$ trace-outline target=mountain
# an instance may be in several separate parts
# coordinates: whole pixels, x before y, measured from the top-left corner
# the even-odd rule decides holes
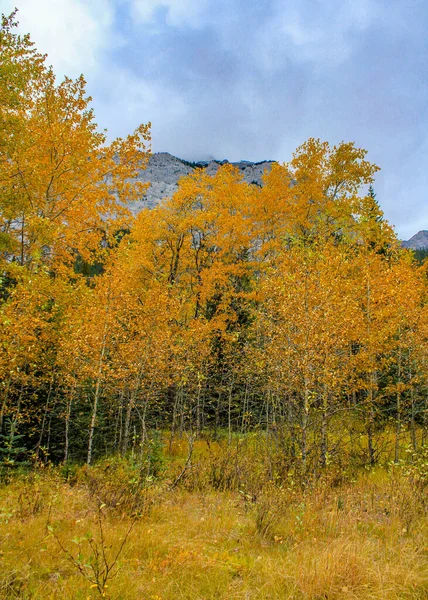
[[[419,250],[428,249],[428,230],[421,230],[407,241],[403,241],[401,245],[405,248],[409,248],[415,250]]]
[[[198,169],[206,169],[208,174],[214,175],[221,165],[230,162],[226,160],[220,161],[215,160],[207,161],[189,162],[178,158],[166,152],[151,154],[146,170],[140,172],[136,180],[151,184],[142,200],[132,203],[131,210],[137,214],[142,208],[155,206],[164,198],[172,196],[178,188],[178,182],[180,178],[189,174]],[[242,172],[244,180],[252,184],[262,185],[262,175],[266,170],[270,170],[274,161],[263,161],[259,162],[241,161],[230,163]]]

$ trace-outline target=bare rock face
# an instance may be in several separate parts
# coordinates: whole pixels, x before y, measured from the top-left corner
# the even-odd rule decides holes
[[[428,249],[428,230],[421,230],[411,238],[407,241],[402,242],[402,246],[413,250],[417,250]]]
[[[141,200],[132,203],[131,209],[134,213],[138,213],[141,209],[146,207],[151,208],[155,206],[165,197],[172,197],[178,187],[177,183],[182,177],[187,175],[192,172],[194,168],[168,153],[157,153],[150,156],[146,170],[141,170],[136,180],[141,182],[150,184],[145,195]]]
[[[154,153],[150,158],[146,169],[140,172],[136,180],[150,185],[144,197],[130,206],[132,212],[137,213],[144,207],[153,208],[164,198],[171,198],[178,188],[178,180],[198,169],[205,169],[209,175],[214,175],[223,164],[229,161],[201,161],[191,163],[173,156],[168,153]],[[256,163],[245,161],[230,163],[242,172],[244,181],[261,186],[263,173],[271,169],[273,161],[264,161]]]

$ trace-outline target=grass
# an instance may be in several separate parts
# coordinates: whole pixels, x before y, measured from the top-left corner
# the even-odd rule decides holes
[[[202,475],[183,478],[183,484],[171,489],[167,476],[142,485],[131,476],[134,471],[124,462],[105,461],[92,469],[80,468],[66,482],[59,469],[43,470],[18,477],[0,488],[0,598],[87,599],[102,597],[125,600],[304,599],[310,600],[357,599],[428,599],[428,533],[427,498],[403,467],[363,470],[352,477],[341,479],[329,472],[306,488],[291,483],[266,481],[257,488],[217,485],[218,479],[209,479],[212,469],[208,463],[201,463]],[[112,564],[132,524],[132,528],[105,587],[99,590],[94,583],[93,570]]]

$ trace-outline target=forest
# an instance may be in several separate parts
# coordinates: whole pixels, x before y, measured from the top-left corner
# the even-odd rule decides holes
[[[390,500],[405,522],[405,507],[418,503],[413,519],[420,519],[426,510],[428,418],[428,345],[427,264],[401,247],[393,228],[384,218],[374,190],[377,166],[367,160],[367,152],[349,141],[334,145],[312,138],[299,147],[287,164],[274,164],[261,187],[244,182],[238,170],[226,164],[212,177],[201,169],[181,180],[175,196],[134,216],[129,207],[144,195],[144,186],[135,180],[150,156],[150,124],[143,124],[127,137],[110,142],[97,128],[83,77],[58,82],[45,57],[35,49],[29,36],[17,34],[15,14],[3,18],[1,31],[0,112],[0,479],[13,500],[15,488],[19,512],[9,512],[0,495],[0,522],[8,523],[21,511],[19,518],[44,518],[42,471],[55,479],[55,486],[70,485],[97,500],[94,522],[100,537],[82,539],[92,557],[87,564],[71,551],[49,522],[47,536],[82,581],[87,580],[98,595],[105,596],[111,571],[104,552],[102,512],[132,505],[132,522],[150,506],[165,503],[165,486],[173,494],[206,491],[237,494],[247,512],[254,509],[256,534],[276,548],[289,538],[274,531],[287,492],[295,521],[304,530],[305,494],[317,494],[321,515],[320,485],[334,490],[380,468],[387,479],[401,473],[408,496]],[[384,581],[368,595],[364,576],[348,597],[353,584],[341,580],[336,592],[318,590],[319,577],[287,593],[275,588],[245,598],[427,598],[428,586],[423,563],[415,578],[385,592]],[[3,597],[44,597],[41,590],[9,569],[9,579],[0,579]],[[219,587],[183,593],[186,598],[239,598],[216,581]],[[165,594],[154,589],[127,596],[124,588],[113,597],[176,598],[173,586]],[[248,565],[230,562],[234,578],[242,582]],[[183,564],[195,560],[190,550],[184,551]],[[121,553],[129,532],[117,544]]]

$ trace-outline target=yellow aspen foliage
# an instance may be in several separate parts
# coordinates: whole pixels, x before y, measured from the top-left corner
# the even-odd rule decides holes
[[[58,84],[52,69],[46,66],[45,58],[35,52],[28,36],[20,37],[12,31],[15,24],[13,16],[3,19],[0,39],[2,59],[1,97],[6,101],[1,105],[0,122],[5,125],[0,146],[0,231],[3,241],[2,265],[11,270],[18,265],[34,272],[41,268],[57,271],[72,266],[78,255],[87,261],[95,261],[102,249],[101,242],[108,243],[116,231],[128,223],[130,216],[125,204],[141,196],[144,186],[130,181],[146,163],[148,157],[146,145],[149,140],[149,125],[141,125],[125,139],[117,139],[107,146],[105,133],[98,130],[85,88],[86,83],[82,75],[76,80],[66,78]],[[14,93],[9,90],[17,83]]]
[[[141,125],[130,136],[107,143],[106,134],[97,129],[83,77],[57,81],[44,56],[35,51],[29,36],[17,36],[15,14],[3,18],[0,36],[0,421],[0,441],[16,430],[36,460],[92,462],[103,454],[129,452],[143,460],[162,431],[172,449],[174,437],[187,435],[191,450],[196,436],[210,430],[216,438],[226,431],[230,448],[235,434],[263,430],[265,445],[305,474],[316,473],[345,449],[371,465],[379,459],[378,433],[383,428],[392,431],[395,461],[401,460],[407,431],[414,450],[423,442],[427,423],[426,378],[428,331],[426,266],[419,267],[409,252],[401,249],[391,226],[384,219],[371,184],[378,169],[354,143],[344,142],[334,146],[313,137],[301,145],[287,164],[273,164],[261,187],[245,182],[240,171],[226,163],[212,176],[200,168],[181,180],[173,197],[133,217],[128,206],[145,192],[136,177],[148,160],[149,125]],[[270,477],[285,477],[285,461],[276,466],[269,456]]]

